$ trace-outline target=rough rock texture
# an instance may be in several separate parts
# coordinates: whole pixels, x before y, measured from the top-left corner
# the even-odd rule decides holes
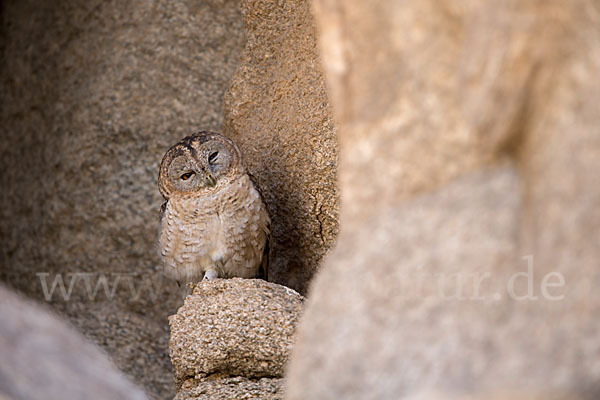
[[[600,394],[600,296],[595,288],[600,284],[600,179],[600,114],[597,105],[600,101],[600,34],[599,1],[546,0],[377,2],[337,0],[315,0],[315,11],[319,24],[324,60],[340,135],[341,228],[338,244],[312,286],[287,376],[289,399],[329,399],[434,398],[504,398],[598,398]]]
[[[279,381],[259,381],[258,378],[281,378],[293,343],[292,338],[302,307],[303,297],[289,288],[260,280],[235,278],[225,280],[205,281],[196,285],[192,295],[187,297],[183,306],[169,319],[171,328],[170,351],[178,386],[189,392],[188,386],[199,385],[190,392],[202,394],[211,393],[219,388],[214,379],[219,377],[222,383],[230,386],[240,396],[247,390],[264,390],[266,395],[277,392],[280,385]],[[241,377],[245,379],[229,381],[230,377]],[[195,377],[197,382],[185,382]],[[230,397],[225,390],[220,395]],[[237,389],[233,383],[239,383]]]
[[[2,94],[0,117],[3,133],[0,143],[1,192],[0,201],[1,279],[37,299],[45,298],[36,272],[49,272],[48,287],[56,274],[62,274],[67,287],[71,279],[64,273],[89,272],[92,289],[104,273],[110,288],[117,283],[115,273],[125,273],[112,301],[101,290],[92,302],[80,275],[69,301],[62,301],[58,288],[52,300],[84,334],[106,348],[121,369],[147,389],[153,397],[164,398],[174,393],[167,349],[168,331],[167,318],[180,301],[175,284],[165,280],[152,297],[146,290],[136,299],[129,289],[130,281],[137,291],[146,279],[156,288],[160,283],[155,246],[160,195],[156,186],[159,161],[166,150],[180,138],[198,129],[221,130],[223,94],[236,67],[244,44],[243,22],[237,1],[224,0],[194,1],[64,1],[2,1],[0,90]]]
[[[0,352],[2,356],[0,360],[0,399],[116,399],[146,399],[143,391],[129,382],[100,349],[89,343],[75,330],[48,310],[17,294],[0,284],[0,321]]]
[[[338,232],[338,197],[336,181],[337,155],[337,142],[316,44],[315,27],[308,0],[276,1],[243,0],[240,5],[245,18],[247,40],[241,64],[225,97],[225,133],[236,141],[244,153],[249,169],[255,176],[264,193],[272,217],[273,249],[269,280],[288,286],[305,293],[308,283],[328,249],[332,246]]]
[[[270,378],[250,379],[238,376],[234,377],[221,377],[213,378],[212,375],[210,379],[190,379],[185,381],[179,389],[174,400],[210,400],[215,398],[236,400],[241,399],[283,399],[283,378]]]

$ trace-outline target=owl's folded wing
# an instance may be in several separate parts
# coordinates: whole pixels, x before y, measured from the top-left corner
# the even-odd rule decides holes
[[[268,272],[270,264],[270,255],[271,233],[271,228],[270,224],[266,226],[267,236],[262,259],[257,278],[263,279],[268,282]],[[266,206],[265,198],[258,184],[256,178],[252,174],[248,172],[248,175],[253,186],[259,194],[262,202]]]
[[[159,222],[162,222],[162,220],[164,216],[166,209],[167,205],[167,201],[166,201],[161,205],[159,213]]]

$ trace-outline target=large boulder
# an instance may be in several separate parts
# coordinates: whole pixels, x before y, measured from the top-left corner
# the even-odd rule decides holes
[[[225,98],[225,133],[236,141],[244,154],[250,171],[256,178],[263,192],[272,220],[272,254],[269,280],[288,286],[304,293],[312,276],[318,268],[324,255],[333,244],[338,230],[338,195],[336,181],[337,157],[337,141],[318,52],[315,25],[308,0],[293,0],[284,2],[256,0],[242,0],[241,7],[246,25],[246,45],[240,67],[234,77]]]
[[[166,281],[150,296],[146,290],[138,297],[129,290],[128,278],[137,291],[146,279],[160,286],[156,239],[159,208],[162,200],[156,185],[159,163],[164,152],[181,137],[200,129],[221,130],[224,93],[237,66],[244,43],[243,21],[237,0],[179,1],[50,1],[2,1],[2,49],[0,122],[3,128],[0,155],[2,193],[0,197],[1,279],[37,299],[46,300],[38,273],[45,273],[49,289],[56,276],[62,276],[67,289],[74,273],[79,273],[69,300],[63,299],[58,288],[49,300],[89,337],[106,348],[121,369],[146,387],[152,396],[163,399],[174,393],[168,350],[168,315],[175,311],[180,299],[175,283]],[[93,289],[104,275],[112,289],[118,274],[124,274],[114,297],[105,296],[102,288],[97,296],[90,298],[83,278],[87,276]]]
[[[600,284],[600,215],[600,186],[597,172],[600,168],[600,78],[600,29],[595,11],[599,2],[557,0],[373,2],[338,0],[315,0],[315,11],[320,28],[323,57],[340,137],[341,229],[337,245],[311,289],[288,372],[289,399],[476,398],[598,398],[600,375],[600,295],[592,289]]]
[[[205,281],[195,285],[192,295],[186,298],[183,306],[169,319],[171,328],[170,351],[178,387],[178,396],[182,398],[197,398],[211,394],[221,398],[246,398],[256,392],[268,397],[281,393],[281,380],[293,343],[293,334],[302,309],[303,297],[287,287],[259,280],[234,278],[226,280]]]

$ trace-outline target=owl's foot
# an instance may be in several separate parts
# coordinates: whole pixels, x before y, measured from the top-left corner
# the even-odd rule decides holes
[[[218,276],[217,272],[214,270],[207,270],[204,275],[204,280],[213,280],[217,278]]]
[[[189,282],[185,284],[182,291],[183,295],[183,299],[184,301],[186,297],[192,295],[195,285],[191,282]]]

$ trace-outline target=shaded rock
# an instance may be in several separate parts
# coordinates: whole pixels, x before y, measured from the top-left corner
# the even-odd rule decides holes
[[[225,122],[224,133],[234,139],[243,152],[250,171],[256,178],[264,194],[272,219],[273,250],[269,279],[305,293],[308,283],[328,249],[333,245],[338,229],[338,197],[336,181],[337,155],[336,135],[326,91],[317,48],[315,27],[308,0],[293,0],[288,2],[244,0],[240,5],[245,19],[247,40],[240,67],[235,74],[225,98]]]
[[[241,376],[247,378],[260,378],[264,377],[281,378],[293,343],[292,337],[301,311],[303,298],[297,292],[285,287],[260,280],[235,278],[226,280],[204,281],[196,285],[192,295],[187,297],[184,304],[177,313],[169,318],[171,329],[170,349],[171,359],[179,386],[184,380],[195,377],[200,379],[217,374],[228,376]],[[213,381],[202,386],[218,386]]]
[[[146,399],[145,393],[126,379],[101,350],[85,340],[80,334],[50,311],[0,285],[0,318],[2,322],[0,326],[0,398],[29,399]]]
[[[223,94],[237,66],[244,43],[243,20],[236,0],[130,2],[78,1],[7,1],[2,2],[0,90],[2,94],[0,114],[4,140],[0,141],[0,179],[3,189],[0,199],[0,235],[3,245],[0,254],[0,279],[36,299],[45,299],[36,272],[61,274],[68,288],[68,273],[91,273],[93,289],[101,273],[109,277],[109,289],[116,282],[112,273],[136,274],[153,279],[159,275],[156,241],[158,213],[162,200],[156,185],[159,163],[165,151],[180,138],[198,129],[217,130],[222,129]],[[82,282],[78,281],[69,300],[65,302],[57,292],[52,303],[89,337],[106,348],[121,369],[146,387],[153,397],[162,399],[175,393],[167,350],[168,331],[167,316],[174,312],[180,300],[175,283],[165,283],[154,298],[145,294],[136,300],[125,287],[110,300],[102,292],[91,301]]]
[[[600,116],[595,105],[599,103],[600,31],[596,13],[589,13],[599,2],[522,0],[505,2],[471,1],[376,2],[317,0],[315,6],[327,74],[340,134],[341,229],[336,248],[313,283],[289,368],[287,394],[289,399],[474,398],[556,398],[591,399],[600,396],[600,296],[593,288],[600,284],[600,248],[594,238],[600,237],[600,185]]]

